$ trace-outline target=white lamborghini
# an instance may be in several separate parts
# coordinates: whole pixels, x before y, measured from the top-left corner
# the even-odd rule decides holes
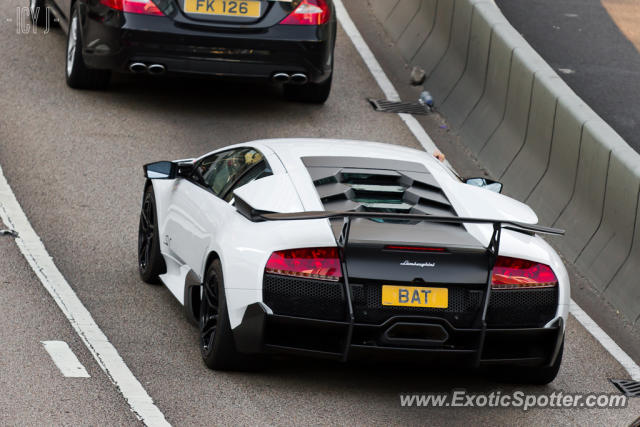
[[[535,225],[538,217],[528,206],[500,194],[501,184],[482,178],[462,180],[442,162],[419,150],[372,142],[314,139],[273,139],[225,147],[198,158],[147,164],[139,233],[139,271],[144,282],[162,282],[184,306],[187,317],[200,328],[200,349],[206,365],[213,369],[249,369],[262,354],[288,354],[346,360],[365,358],[413,358],[482,366],[497,365],[513,379],[531,383],[548,383],[556,377],[562,358],[565,327],[570,299],[568,275],[559,256],[538,234],[559,234],[563,231]]]

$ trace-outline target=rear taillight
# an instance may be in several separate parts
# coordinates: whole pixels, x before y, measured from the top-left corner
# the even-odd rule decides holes
[[[334,281],[338,281],[342,276],[340,260],[338,254],[338,249],[334,247],[327,247],[323,248],[308,248],[288,250],[273,252],[266,265],[265,271],[266,273],[308,278]]]
[[[557,278],[550,267],[544,264],[539,263],[527,260],[507,257],[498,257],[492,273],[492,289],[522,289],[545,288],[557,287],[558,283]]]
[[[319,25],[324,24],[329,21],[330,15],[330,10],[329,6],[325,0],[302,0],[297,6],[292,13],[287,16],[280,24],[289,25]]]
[[[100,3],[110,8],[124,12],[160,16],[164,16],[164,14],[156,5],[152,0],[100,0]]]

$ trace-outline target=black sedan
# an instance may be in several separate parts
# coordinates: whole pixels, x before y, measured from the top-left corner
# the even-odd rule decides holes
[[[283,84],[285,97],[290,100],[323,103],[328,98],[331,87],[336,29],[336,14],[331,0],[116,0],[29,0],[33,20],[44,25],[47,10],[54,14],[68,35],[66,70],[67,83],[73,88],[86,89],[101,89],[108,85],[112,72],[162,74],[166,72],[263,79]]]

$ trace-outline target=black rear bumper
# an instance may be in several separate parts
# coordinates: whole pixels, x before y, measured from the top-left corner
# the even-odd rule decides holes
[[[316,27],[278,25],[260,31],[226,32],[200,27],[184,27],[168,17],[150,16],[111,11],[105,14],[104,8],[90,9],[89,5],[84,5],[85,9],[82,15],[82,31],[83,53],[86,65],[96,69],[108,69],[121,72],[129,72],[129,65],[134,62],[164,65],[168,72],[187,73],[250,78],[271,78],[276,72],[305,73],[310,81],[318,83],[327,79],[332,72],[333,50],[335,39],[335,22]]]
[[[496,329],[466,328],[455,327],[445,319],[437,317],[419,316],[394,316],[381,324],[356,323],[272,314],[264,303],[254,303],[247,308],[242,323],[233,330],[237,350],[243,353],[256,354],[288,354],[338,360],[431,360],[460,363],[472,366],[500,364],[530,366],[549,366],[555,362],[564,336],[563,318],[558,318],[551,327]]]

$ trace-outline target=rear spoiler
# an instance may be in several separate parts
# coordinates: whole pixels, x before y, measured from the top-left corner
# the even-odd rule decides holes
[[[254,209],[241,199],[236,197],[236,209],[244,216],[253,222],[325,219],[337,219],[341,218],[345,220],[355,218],[381,219],[404,220],[423,221],[435,223],[464,224],[492,224],[496,228],[503,228],[530,233],[536,233],[552,235],[565,235],[564,230],[504,219],[491,219],[466,217],[438,216],[422,214],[374,212],[344,211],[313,211],[289,213],[279,213],[267,212]]]

